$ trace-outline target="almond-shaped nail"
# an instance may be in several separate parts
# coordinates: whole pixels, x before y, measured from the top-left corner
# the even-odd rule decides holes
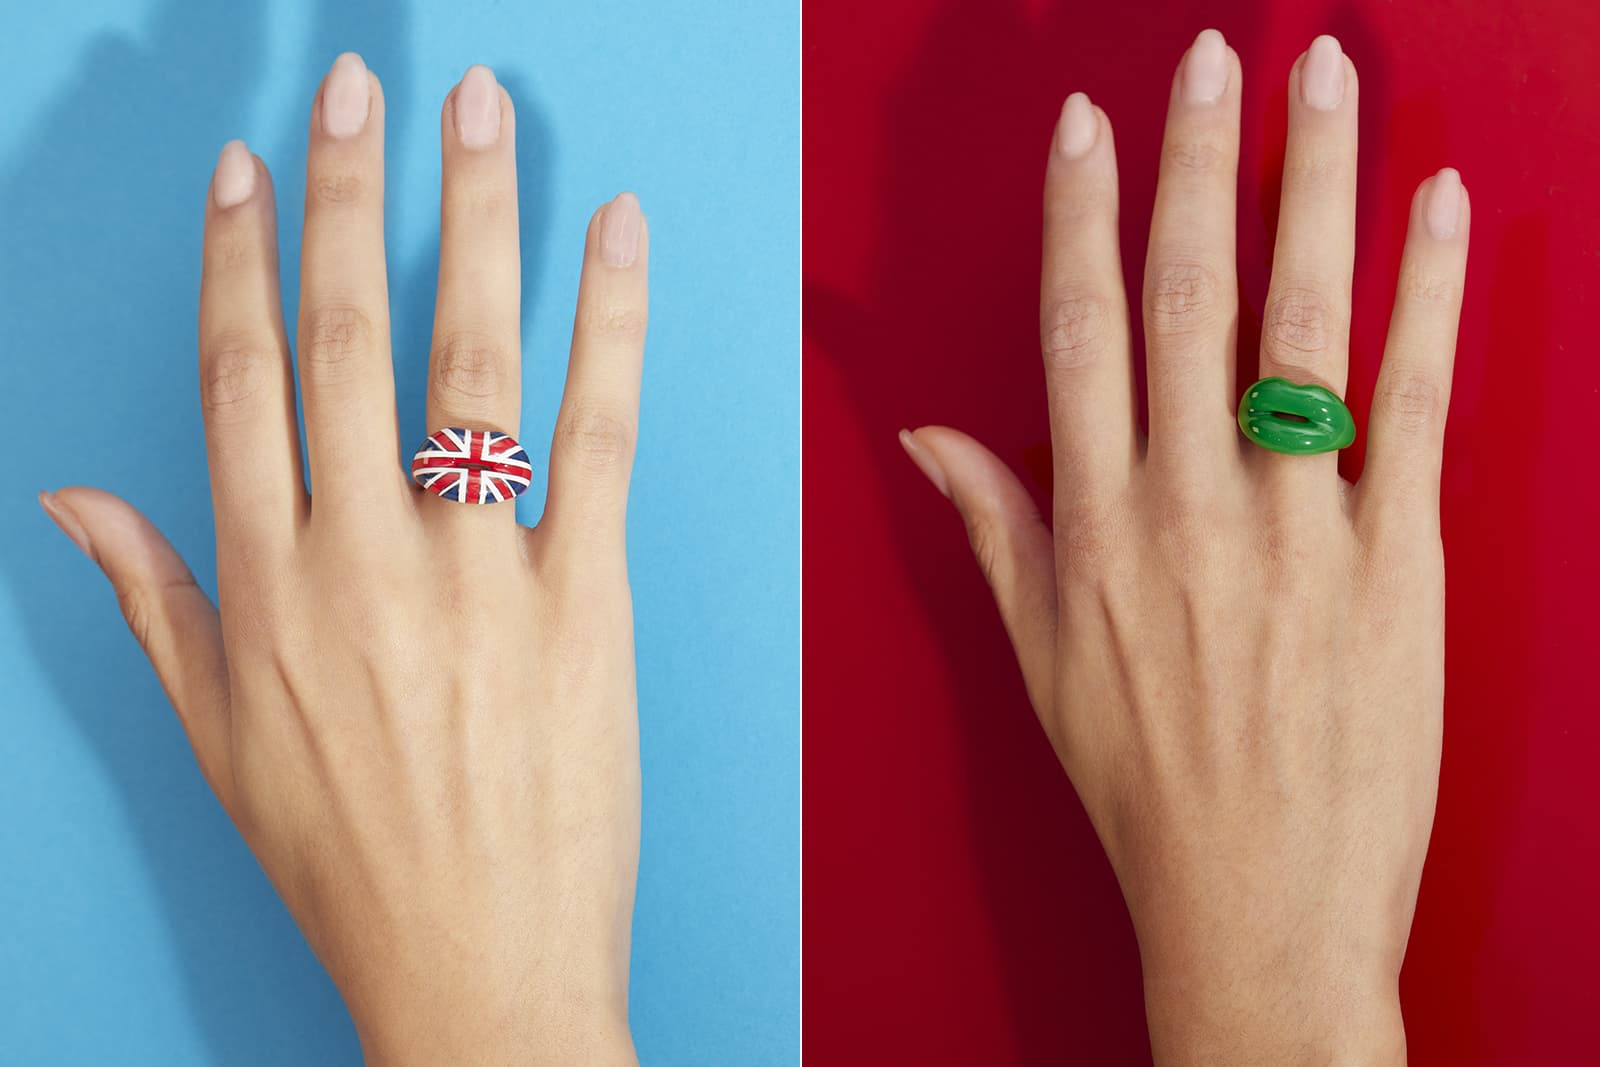
[[[47,514],[70,540],[86,555],[93,559],[94,557],[90,540],[86,531],[77,518],[66,505],[57,500],[51,493],[41,491],[38,495],[39,502]]]
[[[1228,88],[1229,56],[1226,42],[1220,31],[1208,28],[1199,34],[1184,59],[1181,83],[1183,99],[1192,104],[1210,104],[1220,99]]]
[[[924,475],[942,495],[949,499],[950,493],[946,474],[931,453],[919,444],[910,430],[902,429],[899,434],[899,440],[908,456]]]
[[[351,51],[337,57],[323,86],[322,115],[322,130],[333,137],[342,139],[356,135],[364,128],[370,109],[370,83],[366,66],[360,56]]]
[[[1329,35],[1321,35],[1315,39],[1307,52],[1300,74],[1300,89],[1303,102],[1314,109],[1328,112],[1337,109],[1344,99],[1346,74],[1344,55],[1337,39]]]
[[[620,194],[605,208],[600,237],[600,251],[605,262],[615,267],[625,267],[635,262],[638,254],[642,218],[638,198],[629,191]]]
[[[1066,159],[1080,159],[1093,148],[1098,136],[1098,119],[1086,93],[1074,92],[1066,99],[1058,122],[1057,143],[1060,152]]]
[[[1424,207],[1425,221],[1428,231],[1433,238],[1440,240],[1452,238],[1456,234],[1459,224],[1462,202],[1462,187],[1459,172],[1453,168],[1446,167],[1440,170],[1431,182]]]
[[[221,150],[215,170],[212,188],[214,201],[218,208],[227,209],[243,203],[253,194],[256,178],[255,163],[245,142],[236,139],[228,142]]]
[[[454,92],[453,113],[458,138],[466,147],[484,147],[494,144],[498,139],[501,121],[499,88],[496,79],[488,67],[474,64],[466,73]]]

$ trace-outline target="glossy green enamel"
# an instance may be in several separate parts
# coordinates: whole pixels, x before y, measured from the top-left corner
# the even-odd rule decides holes
[[[1299,385],[1278,377],[1260,379],[1247,389],[1239,404],[1238,423],[1245,436],[1262,447],[1277,452],[1296,455],[1318,454],[1345,448],[1355,440],[1354,421],[1346,405],[1328,389],[1314,384]]]

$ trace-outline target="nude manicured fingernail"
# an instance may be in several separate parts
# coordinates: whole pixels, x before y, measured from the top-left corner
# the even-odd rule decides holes
[[[600,248],[603,259],[610,265],[619,267],[631,265],[637,259],[642,217],[637,197],[628,191],[620,194],[605,208],[600,238]]]
[[[1335,110],[1343,101],[1345,90],[1345,69],[1344,56],[1338,41],[1330,35],[1321,35],[1315,39],[1307,52],[1300,74],[1300,89],[1303,102],[1314,109],[1325,111]]]
[[[56,500],[53,494],[41,491],[37,496],[46,513],[80,550],[93,560],[94,556],[88,534],[76,517],[66,505]]]
[[[1095,144],[1098,133],[1098,123],[1096,114],[1086,94],[1074,91],[1065,101],[1058,124],[1057,141],[1058,148],[1062,155],[1069,159],[1081,158],[1089,152]]]
[[[1430,235],[1436,239],[1443,240],[1453,237],[1458,230],[1462,201],[1462,187],[1458,170],[1448,167],[1439,171],[1430,184],[1424,207],[1425,222]]]
[[[498,138],[500,127],[500,101],[497,81],[488,67],[474,64],[465,74],[454,93],[453,111],[456,130],[460,141],[468,147],[484,147],[493,144]]]
[[[1221,98],[1228,86],[1229,58],[1226,43],[1222,34],[1214,29],[1206,29],[1199,34],[1184,60],[1181,83],[1183,97],[1188,103],[1203,104],[1212,103]]]
[[[254,161],[245,142],[236,139],[228,142],[220,152],[213,179],[213,196],[216,206],[224,209],[239,205],[249,199],[255,187],[256,171]]]
[[[347,138],[359,133],[365,125],[370,109],[370,85],[367,69],[360,56],[352,52],[342,54],[336,59],[324,84],[322,107],[322,124],[324,132],[335,138]]]
[[[946,475],[942,468],[930,453],[917,442],[910,430],[902,429],[899,434],[899,440],[907,454],[912,461],[942,495],[949,499],[950,492]]]

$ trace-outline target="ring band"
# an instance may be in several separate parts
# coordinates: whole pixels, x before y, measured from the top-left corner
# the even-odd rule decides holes
[[[440,497],[462,503],[487,504],[512,499],[529,489],[533,469],[525,451],[512,436],[494,431],[445,428],[432,433],[414,455],[411,467],[412,478],[422,488]]]
[[[1312,455],[1343,449],[1354,441],[1356,433],[1353,417],[1343,401],[1323,386],[1312,384],[1299,385],[1278,377],[1267,377],[1257,381],[1246,390],[1238,409],[1238,424],[1245,436],[1260,447],[1275,452],[1294,455]]]

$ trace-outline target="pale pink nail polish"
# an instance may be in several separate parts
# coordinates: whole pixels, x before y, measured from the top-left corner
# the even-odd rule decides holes
[[[637,260],[642,217],[637,197],[629,191],[620,194],[605,208],[600,237],[600,251],[605,262],[619,268],[630,265]]]
[[[455,90],[452,110],[459,139],[466,147],[486,147],[496,142],[500,129],[500,101],[498,84],[489,68],[481,65],[475,65],[468,70]]]
[[[53,494],[41,491],[38,496],[41,505],[48,515],[62,531],[84,554],[94,559],[92,546],[87,533],[75,515],[63,504],[56,500]]]
[[[1321,35],[1315,39],[1306,54],[1306,58],[1301,68],[1300,87],[1303,102],[1314,109],[1325,111],[1335,110],[1343,101],[1345,90],[1345,61],[1339,42],[1333,36]]]
[[[356,135],[364,126],[370,110],[370,85],[367,68],[360,56],[352,52],[342,54],[336,59],[324,84],[322,106],[322,125],[324,132],[333,137],[342,139]]]
[[[1222,97],[1228,87],[1229,59],[1225,38],[1218,30],[1208,28],[1200,33],[1184,59],[1181,80],[1182,97],[1190,104],[1212,104]]]
[[[227,209],[243,203],[253,194],[256,178],[256,166],[245,142],[236,139],[228,142],[221,151],[215,170],[212,189],[214,201],[218,208]]]
[[[1451,239],[1457,232],[1461,213],[1462,189],[1459,172],[1452,168],[1447,167],[1440,170],[1433,179],[1427,194],[1424,209],[1425,224],[1431,236],[1439,240]]]
[[[902,429],[899,434],[899,440],[908,456],[918,468],[940,493],[947,498],[951,496],[946,474],[932,455],[917,442],[910,430]]]
[[[1058,124],[1057,146],[1064,158],[1073,159],[1083,158],[1093,147],[1098,136],[1098,119],[1086,93],[1074,92],[1065,101]]]

